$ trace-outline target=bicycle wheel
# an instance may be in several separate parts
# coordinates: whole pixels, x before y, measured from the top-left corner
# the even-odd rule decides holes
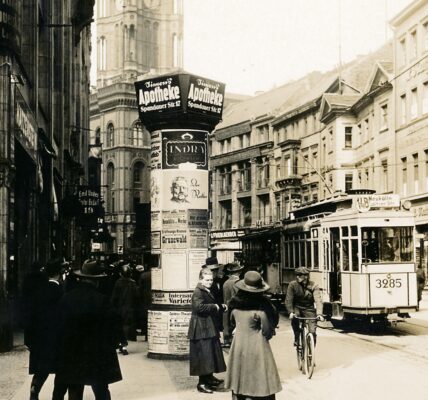
[[[300,339],[301,345],[301,360],[302,365],[301,369],[303,374],[306,374],[307,372],[307,368],[305,356],[306,352],[306,339],[308,332],[307,328],[305,325],[304,327],[301,331]]]
[[[306,371],[307,371],[307,377],[309,380],[312,376],[314,371],[315,363],[315,346],[314,337],[312,333],[308,333],[306,336],[305,354],[304,355]]]

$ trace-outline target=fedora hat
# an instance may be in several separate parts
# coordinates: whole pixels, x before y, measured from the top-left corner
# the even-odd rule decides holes
[[[211,270],[212,270],[220,268],[220,263],[219,265],[218,261],[216,257],[207,257],[205,263],[202,268],[207,268]]]
[[[78,270],[74,271],[74,274],[81,277],[92,278],[99,278],[107,276],[104,270],[101,266],[98,261],[94,260],[86,260],[83,264],[81,270]]]
[[[258,293],[266,291],[270,288],[268,284],[264,281],[261,275],[256,271],[249,271],[244,274],[244,279],[239,280],[235,285],[238,289],[248,292],[254,293]]]
[[[227,273],[232,273],[240,271],[244,268],[244,266],[239,264],[235,262],[231,263],[229,263],[225,265],[226,274]]]

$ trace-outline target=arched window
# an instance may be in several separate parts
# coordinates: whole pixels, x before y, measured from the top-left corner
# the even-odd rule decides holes
[[[114,146],[114,127],[112,123],[110,123],[107,127],[107,144],[106,142],[107,147],[111,147]]]
[[[143,132],[144,128],[142,124],[139,122],[137,122],[133,125],[132,132],[131,142],[133,146],[137,146],[139,147],[143,146]]]
[[[115,171],[113,163],[109,163],[107,167],[107,191],[108,195],[107,196],[107,207],[109,212],[114,212],[115,210],[115,193],[114,189],[115,183]]]
[[[132,180],[134,189],[139,189],[142,187],[143,183],[143,179],[144,163],[140,161],[139,161],[134,164],[133,171],[133,175]]]

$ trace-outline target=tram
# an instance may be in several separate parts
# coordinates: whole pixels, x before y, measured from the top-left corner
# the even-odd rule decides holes
[[[281,282],[284,293],[289,282],[295,278],[294,271],[296,267],[305,266],[311,271],[310,279],[316,282],[322,290],[324,307],[324,312],[331,317],[333,324],[346,319],[362,319],[372,322],[385,322],[389,314],[398,314],[416,311],[417,303],[417,293],[415,253],[415,227],[414,218],[411,212],[397,208],[361,208],[361,196],[348,196],[343,199],[294,212],[295,219],[285,221],[283,228]]]

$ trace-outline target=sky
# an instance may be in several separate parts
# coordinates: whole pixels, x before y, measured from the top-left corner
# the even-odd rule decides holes
[[[266,91],[317,70],[322,72],[337,68],[340,62],[345,63],[360,55],[376,50],[392,37],[392,31],[389,27],[388,21],[409,4],[413,0],[183,0],[184,18],[184,58],[183,67],[186,71],[225,83],[227,92],[240,94],[253,95],[261,91]],[[93,25],[94,34],[91,79],[95,85],[96,51],[96,32]]]
[[[184,69],[189,72],[226,83],[226,92],[251,95],[268,90],[313,71],[326,71],[337,67],[340,61],[347,62],[362,54],[366,54],[377,49],[392,37],[392,31],[389,27],[388,21],[409,4],[412,0],[184,0]]]

